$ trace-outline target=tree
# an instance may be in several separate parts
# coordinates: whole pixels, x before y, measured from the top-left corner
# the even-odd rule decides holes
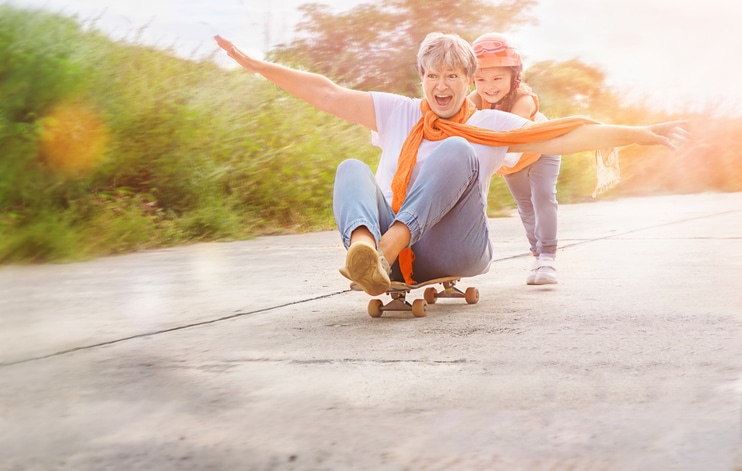
[[[383,0],[379,2],[362,4],[346,12],[334,14],[328,6],[315,3],[300,6],[303,18],[296,28],[298,38],[286,45],[280,45],[268,53],[267,58],[290,66],[302,68],[322,74],[352,88],[393,92],[413,96],[419,95],[419,77],[415,66],[418,47],[428,32],[440,31],[456,33],[470,42],[482,33],[493,31],[504,32],[535,21],[527,13],[538,0],[508,0],[495,2],[484,0],[462,0],[455,2],[444,0]]]

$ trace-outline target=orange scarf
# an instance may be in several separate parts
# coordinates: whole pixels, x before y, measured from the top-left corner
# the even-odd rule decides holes
[[[535,124],[529,127],[507,131],[493,131],[465,124],[477,109],[474,103],[467,99],[457,114],[448,119],[442,119],[433,112],[426,100],[422,100],[421,105],[422,117],[413,127],[403,145],[398,160],[398,167],[391,184],[393,194],[392,201],[393,212],[398,213],[405,198],[412,170],[416,164],[418,148],[424,139],[436,141],[453,136],[461,136],[471,143],[503,147],[533,142],[545,141],[563,135],[585,124],[599,124],[595,121],[584,118],[563,118]],[[413,273],[414,254],[410,246],[400,253],[398,258],[401,271],[407,284],[414,284]]]

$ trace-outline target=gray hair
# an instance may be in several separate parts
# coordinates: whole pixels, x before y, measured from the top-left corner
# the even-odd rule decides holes
[[[418,71],[421,77],[425,75],[426,71],[437,72],[444,66],[453,69],[463,68],[466,72],[468,78],[471,78],[476,71],[477,67],[477,59],[469,43],[457,35],[437,32],[428,34],[421,44],[417,56]]]

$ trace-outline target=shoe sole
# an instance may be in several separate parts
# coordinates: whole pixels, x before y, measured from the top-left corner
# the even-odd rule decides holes
[[[389,278],[382,273],[381,262],[376,248],[368,244],[362,243],[356,243],[351,246],[348,251],[346,257],[346,269],[350,279],[356,283],[368,294],[374,296],[380,295],[386,292],[389,288],[391,284]]]
[[[533,284],[536,285],[557,284],[558,284],[558,280],[557,280],[556,276],[545,276],[537,275],[535,279]]]

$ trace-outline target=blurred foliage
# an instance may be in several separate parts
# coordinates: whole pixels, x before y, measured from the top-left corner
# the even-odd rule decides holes
[[[596,67],[585,64],[575,58],[564,62],[548,61],[539,62],[528,68],[524,74],[524,80],[538,93],[542,112],[550,117],[559,117],[579,115],[588,115],[598,120],[604,120],[621,107],[617,96],[605,87],[605,81],[606,77],[603,71]]]
[[[371,145],[367,130],[317,111],[254,75],[218,68],[210,59],[185,60],[170,51],[144,47],[136,38],[118,43],[76,18],[0,5],[0,227],[0,263],[63,261],[199,241],[244,239],[255,235],[333,228],[332,189],[336,164],[351,156],[375,166],[380,152]],[[305,6],[300,41],[273,51],[273,57],[306,67],[336,64],[331,76],[359,87],[388,89],[418,95],[413,56],[424,33],[438,29],[456,30],[469,40],[483,31],[503,30],[528,20],[525,13],[533,1],[489,3],[471,0],[452,6],[448,2],[385,1],[337,15],[318,5]],[[742,164],[733,145],[742,125],[742,118],[730,120],[707,112],[689,115],[694,139],[678,151],[631,146],[621,151],[623,182],[605,196],[649,193],[742,190]],[[526,79],[539,94],[544,112],[551,117],[584,113],[606,122],[646,124],[670,118],[648,106],[628,106],[605,85],[602,71],[577,61],[539,63],[526,72]],[[560,202],[588,200],[595,180],[591,155],[564,156],[559,186]],[[510,212],[514,205],[502,178],[494,177],[490,193],[491,216]],[[334,51],[321,45],[324,37],[343,45]],[[498,18],[470,14],[485,7]]]
[[[687,114],[686,118],[693,136],[689,142],[676,151],[633,146],[622,151],[622,167],[623,181],[611,194],[625,196],[641,194],[684,194],[711,191],[733,192],[742,191],[742,162],[736,144],[737,138],[742,132],[742,117],[724,118],[715,117],[710,110],[704,113]]]
[[[688,112],[679,116],[666,113],[648,98],[644,104],[628,103],[616,92],[607,86],[605,73],[598,68],[573,59],[565,62],[546,61],[535,64],[525,72],[525,81],[538,93],[542,111],[550,118],[574,115],[586,115],[605,123],[633,125],[645,125],[669,120],[680,119],[687,121],[687,127],[692,133],[691,140],[677,150],[655,147],[630,146],[620,150],[621,184],[601,197],[710,191],[742,191],[742,162],[733,144],[735,137],[742,129],[742,117],[719,116],[713,106],[704,112]],[[559,178],[558,191],[560,202],[589,201],[595,178],[594,153],[564,156]]]
[[[69,260],[202,240],[243,239],[259,234],[333,228],[331,198],[335,166],[350,155],[373,164],[379,153],[369,144],[367,131],[317,111],[257,77],[239,71],[224,71],[209,60],[194,61],[178,58],[170,51],[161,51],[135,43],[115,43],[92,27],[84,28],[78,20],[44,12],[0,6],[0,90],[4,98],[0,106],[0,262],[35,262]]]
[[[550,61],[538,62],[524,72],[524,80],[538,94],[541,112],[550,118],[584,115],[600,121],[627,124],[640,124],[623,112],[619,97],[605,85],[606,74],[598,68],[584,63],[576,59],[562,62]],[[587,200],[591,196],[596,179],[594,162],[595,156],[593,151],[569,156],[563,156],[557,188],[560,202],[573,202]]]

